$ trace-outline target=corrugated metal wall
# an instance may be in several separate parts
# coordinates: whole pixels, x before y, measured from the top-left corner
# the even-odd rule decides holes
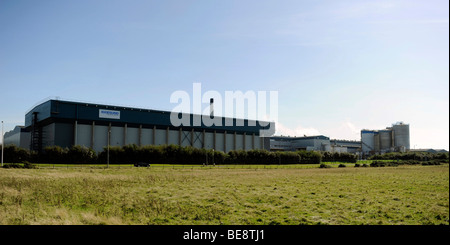
[[[187,129],[176,130],[170,129],[131,127],[125,126],[111,126],[110,141],[110,146],[123,146],[128,144],[145,145],[159,145],[172,144],[184,146],[192,146],[198,148],[213,149],[223,151],[261,149],[262,141],[260,137],[252,134],[250,135],[232,132],[215,132],[195,131]],[[108,143],[108,132],[109,126],[92,124],[68,123],[52,123],[44,127],[44,146],[58,145],[62,147],[69,147],[72,145],[83,145],[91,148],[100,153]],[[266,143],[265,148],[269,149],[270,145]]]

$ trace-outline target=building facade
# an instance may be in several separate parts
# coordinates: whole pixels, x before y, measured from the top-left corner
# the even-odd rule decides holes
[[[201,121],[202,115],[186,114],[180,115],[189,117],[189,125],[173,126],[170,119],[171,112],[145,109],[57,100],[48,100],[30,110],[25,116],[25,130],[29,132],[29,149],[40,152],[44,147],[56,145],[63,147],[69,147],[75,145],[83,145],[93,149],[98,152],[102,151],[108,144],[112,146],[122,146],[130,144],[143,145],[160,145],[171,144],[218,150],[226,152],[233,150],[270,149],[269,137],[260,137],[260,130],[274,128],[274,124],[270,123],[243,119],[217,117],[222,124],[218,125],[207,126]],[[227,126],[226,120],[232,122],[232,126]]]
[[[5,145],[14,145],[18,146],[22,148],[28,149],[30,145],[30,133],[26,130],[24,126],[17,126],[12,130],[10,131],[5,133],[4,136]]]
[[[270,147],[272,151],[289,151],[306,150],[323,151],[345,153],[343,152],[355,153],[359,151],[360,149],[361,142],[359,141],[335,140],[337,139],[330,140],[330,138],[322,135],[316,136],[295,137],[277,136],[272,136],[270,139]]]

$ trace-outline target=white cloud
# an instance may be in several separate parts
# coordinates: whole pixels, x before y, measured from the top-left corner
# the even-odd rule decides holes
[[[326,137],[327,136],[333,139],[356,140],[360,140],[360,134],[361,128],[358,127],[353,124],[348,118],[344,121],[336,124],[336,126],[331,128],[324,131]]]
[[[328,129],[322,130],[312,127],[303,127],[302,125],[298,125],[293,128],[287,126],[279,122],[275,122],[276,128],[275,135],[279,135],[296,137],[307,135],[305,136],[323,135],[335,139],[356,140],[360,140],[360,131],[361,129],[356,126],[348,119],[344,121],[335,125],[337,126]]]
[[[308,136],[317,135],[321,135],[320,131],[316,129],[311,127],[307,128],[305,128],[300,125],[298,125],[294,128],[293,129],[286,126],[279,122],[275,123],[276,128],[275,135],[292,136],[292,137],[299,136],[304,136],[304,135]]]

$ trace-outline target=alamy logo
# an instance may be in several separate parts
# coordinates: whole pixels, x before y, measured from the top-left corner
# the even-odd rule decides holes
[[[225,91],[224,100],[220,93],[216,91],[207,91],[202,94],[201,83],[193,83],[192,100],[188,92],[179,90],[172,93],[170,99],[170,103],[178,103],[171,112],[170,119],[172,125],[176,127],[180,126],[204,126],[208,127],[213,126],[245,126],[243,118],[248,118],[247,122],[247,126],[260,126],[260,136],[265,137],[273,135],[275,131],[274,123],[278,118],[278,91],[246,91],[245,93],[241,91]],[[222,110],[224,106],[225,112],[225,118],[223,123]],[[191,113],[194,114],[191,125]],[[268,107],[270,113],[267,112]],[[203,108],[206,103],[206,108]],[[267,96],[269,94],[269,101]]]

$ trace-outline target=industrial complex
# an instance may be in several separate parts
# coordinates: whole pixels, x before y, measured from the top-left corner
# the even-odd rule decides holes
[[[143,145],[158,145],[171,144],[216,150],[220,151],[262,149],[274,151],[288,151],[305,150],[354,153],[366,156],[388,152],[404,152],[410,150],[409,125],[401,122],[394,124],[386,129],[372,130],[365,129],[361,130],[361,141],[331,139],[323,135],[298,137],[278,136],[262,137],[259,131],[266,128],[260,125],[269,124],[245,119],[218,117],[223,123],[219,126],[206,126],[202,123],[198,126],[173,126],[170,120],[171,112],[165,111],[88,103],[50,99],[36,106],[25,114],[25,126],[19,126],[4,135],[5,144],[13,144],[34,151],[40,152],[47,146],[53,146],[70,147],[74,145],[81,145],[91,148],[97,152],[101,152],[107,146],[122,146],[130,144]],[[190,122],[197,120],[202,115],[189,114]],[[233,126],[225,126],[225,120],[233,120]],[[213,108],[212,100],[210,107]]]
[[[385,129],[377,130],[371,130],[365,129],[361,130],[361,149],[362,153],[371,155],[372,154],[391,152],[405,152],[410,150],[410,143],[409,124],[405,124],[402,122],[398,122],[389,127]]]

